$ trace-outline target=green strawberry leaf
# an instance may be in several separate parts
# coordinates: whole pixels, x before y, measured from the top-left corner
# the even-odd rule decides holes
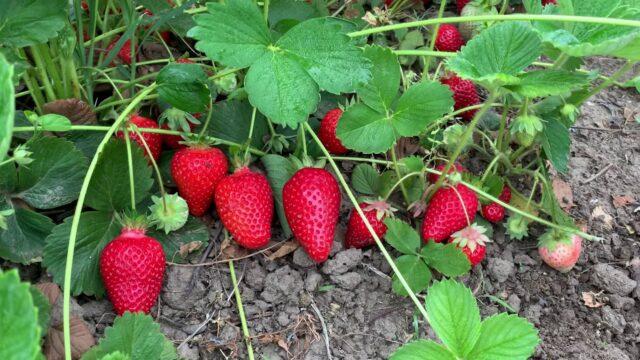
[[[175,349],[169,340],[167,340],[160,330],[160,325],[153,321],[152,317],[148,315],[140,313],[133,314],[127,311],[123,316],[116,318],[113,325],[105,330],[105,337],[93,348],[88,352],[83,355],[82,360],[97,360],[115,352],[119,352],[132,360],[137,360],[160,359],[164,360],[177,359],[177,355]],[[164,350],[170,347],[170,351]]]
[[[196,44],[196,49],[203,52],[211,59],[230,67],[247,67],[268,52],[267,48],[271,41],[271,37],[263,16],[256,5],[250,0],[233,0],[222,3],[207,3],[207,13],[195,15],[194,20],[198,25],[188,31],[187,36],[200,40]]]
[[[4,160],[11,143],[12,134],[14,122],[15,102],[15,97],[14,86],[12,80],[14,68],[6,60],[4,56],[0,53],[0,119],[4,119],[0,124],[0,163]]]
[[[45,114],[37,117],[36,122],[40,129],[46,131],[67,131],[71,130],[72,123],[68,118],[62,115],[56,114]]]
[[[129,168],[127,158],[127,153],[125,141],[121,139],[113,139],[108,142],[104,149],[90,182],[85,201],[86,205],[96,210],[105,211],[118,211],[129,209],[131,205],[131,193],[129,179]],[[153,183],[152,172],[147,159],[143,155],[141,148],[132,142],[131,147],[134,178],[136,203],[139,203],[146,198]]]
[[[354,189],[358,192],[362,194],[369,195],[379,195],[380,183],[380,174],[370,165],[365,163],[361,163],[355,167],[352,173],[351,182]]]
[[[475,298],[469,289],[463,285],[453,280],[442,280],[433,284],[429,289],[426,301],[426,309],[429,316],[429,323],[445,346],[458,358],[466,358],[479,338],[481,329],[481,322],[479,310]]]
[[[49,39],[55,37],[68,21],[68,15],[67,10],[68,4],[68,0],[32,0],[28,1],[20,0],[8,0],[2,2],[2,12],[0,12],[0,43],[8,47],[23,47],[43,43]]]
[[[101,360],[130,360],[131,358],[127,355],[124,354],[119,351],[118,351],[111,353],[104,356],[99,359]]]
[[[491,27],[470,40],[457,56],[447,61],[447,67],[461,77],[483,83],[488,87],[519,82],[515,76],[539,57],[541,53],[541,41],[535,32],[526,24],[515,22],[505,22]]]
[[[301,65],[284,52],[271,52],[264,55],[253,64],[247,73],[245,80],[245,88],[249,96],[249,101],[265,115],[277,123],[296,128],[297,124],[306,121],[309,114],[315,111],[319,101],[318,86]]]
[[[245,78],[245,88],[251,104],[276,123],[295,128],[312,114],[318,106],[320,89],[336,94],[354,91],[357,85],[370,80],[369,65],[362,52],[346,34],[351,25],[347,22],[331,18],[318,18],[307,20],[294,26],[274,43],[259,8],[251,0],[230,0],[223,3],[215,3],[208,7],[208,13],[195,16],[195,20],[198,25],[189,31],[188,35],[198,40],[196,48],[206,53],[209,58],[230,67],[250,67]]]
[[[17,174],[16,167],[15,163],[11,162],[4,165],[0,166],[0,193],[9,193],[13,192],[17,182]]]
[[[106,245],[119,234],[121,226],[111,213],[97,212],[85,212],[81,214],[76,241],[72,273],[72,286],[71,291],[74,296],[82,293],[88,295],[103,296],[105,292],[99,270],[99,260],[101,252]],[[64,277],[68,244],[73,216],[65,219],[63,223],[56,226],[46,240],[46,244],[44,249],[43,264],[52,276],[54,281],[62,287],[64,283]]]
[[[437,82],[424,81],[410,87],[399,99],[393,117],[392,124],[396,132],[401,136],[415,136],[424,131],[427,125],[453,110],[454,101],[452,97],[453,95],[448,87]]]
[[[341,140],[345,147],[367,154],[376,153],[382,153],[390,149],[396,140],[402,136],[414,136],[420,134],[428,124],[434,121],[452,109],[453,105],[452,93],[447,87],[435,82],[425,81],[411,87],[398,99],[396,108],[393,113],[381,113],[363,104],[356,104],[348,108],[343,114],[336,130],[337,137]]]
[[[544,129],[540,135],[543,149],[546,156],[557,170],[562,173],[566,173],[568,170],[568,161],[570,150],[570,144],[571,140],[569,130],[554,116],[545,117]]]
[[[17,270],[11,270],[4,273],[0,268],[0,358],[5,359],[36,359],[40,355],[40,340],[41,330],[38,324],[38,310],[34,305],[30,290],[29,283],[21,283]]]
[[[336,133],[337,136],[345,147],[367,154],[382,153],[387,151],[394,144],[396,137],[391,120],[388,116],[377,112],[371,108],[363,104],[358,103],[351,106],[345,110],[337,126]]]
[[[358,87],[357,93],[363,103],[376,111],[380,113],[385,113],[391,110],[391,107],[397,95],[401,79],[401,71],[397,56],[388,48],[377,46],[366,46],[364,50],[364,55],[372,64],[371,77],[370,81]]]
[[[157,77],[158,93],[160,99],[168,103],[174,107],[187,112],[195,113],[204,111],[209,103],[210,97],[210,92],[207,86],[208,79],[201,66],[197,64],[186,64],[174,63],[166,66],[160,71]]]
[[[37,288],[32,284],[29,289],[34,305],[37,309],[38,319],[38,325],[41,330],[41,336],[43,337],[47,334],[49,327],[51,316],[51,305],[47,297]]]
[[[473,359],[484,360],[505,360],[528,359],[533,353],[539,342],[538,333],[534,326],[525,319],[517,316],[501,313],[485,319],[482,323],[478,340],[468,357]]]
[[[428,265],[447,277],[455,277],[463,275],[469,272],[471,265],[466,255],[454,244],[444,244],[431,241],[421,250],[420,254]]]
[[[432,276],[428,267],[419,256],[413,255],[403,255],[395,260],[396,265],[400,273],[403,276],[412,292],[418,293],[427,288],[431,280]],[[409,296],[406,290],[400,282],[396,274],[393,275],[392,282],[392,288],[395,293],[402,296]]]
[[[538,70],[525,73],[518,77],[522,80],[519,84],[511,86],[506,86],[506,88],[515,92],[525,97],[531,98],[558,95],[562,95],[589,85],[589,75],[563,70]]]
[[[279,155],[269,154],[262,157],[261,160],[267,172],[267,177],[273,192],[274,196],[277,214],[285,236],[289,236],[291,233],[284,211],[282,196],[282,190],[285,184],[296,171],[294,164],[288,159]]]
[[[559,21],[545,24],[534,23],[536,30],[542,34],[543,41],[547,42],[568,55],[579,57],[598,55],[612,55],[634,60],[640,60],[640,51],[638,47],[640,43],[640,29],[636,27],[587,23],[567,23]],[[640,20],[640,9],[629,0],[613,0],[609,1],[589,0],[570,0],[560,2],[555,10],[548,10],[565,15],[587,16],[633,20]]]
[[[446,347],[431,340],[417,340],[404,345],[399,348],[391,355],[390,360],[423,360],[427,359],[434,360],[455,360],[457,359]]]
[[[170,262],[184,263],[194,252],[199,252],[205,248],[209,241],[209,231],[205,224],[199,218],[189,217],[186,224],[181,228],[168,234],[160,230],[152,230],[148,231],[148,235],[154,238],[162,244],[166,259]]]
[[[371,77],[368,63],[362,52],[345,33],[350,24],[345,21],[333,18],[316,18],[304,22],[294,27],[280,38],[275,45],[282,49],[304,68],[322,90],[335,94],[354,91],[359,84],[366,83]]]
[[[42,251],[45,243],[45,239],[50,233],[54,226],[53,222],[48,217],[25,208],[15,206],[10,200],[0,194],[0,211],[7,210],[13,210],[12,214],[5,217],[7,227],[6,230],[0,229],[0,257],[18,263],[26,264],[36,260],[42,255]]]
[[[276,0],[271,0],[269,6],[269,13],[268,17],[271,28],[280,28],[286,24],[291,24],[288,28],[296,25],[299,23],[309,19],[328,15],[327,9],[304,1]]]
[[[207,135],[221,139],[238,143],[245,143],[248,137],[252,113],[253,109],[247,101],[229,100],[216,102],[213,107],[210,124],[207,130]],[[268,134],[269,130],[266,118],[257,112],[254,125],[252,139],[252,146],[259,149],[263,147],[264,143],[264,137]],[[199,127],[196,131],[200,131]]]
[[[420,237],[416,231],[408,224],[398,219],[391,218],[387,218],[384,222],[388,229],[385,235],[386,242],[400,252],[409,255],[418,254],[421,243]]]
[[[15,196],[23,200],[33,207],[40,209],[49,209],[68,204],[77,199],[87,167],[87,161],[81,152],[76,149],[72,143],[61,138],[47,137],[36,137],[28,142],[27,146],[31,153],[32,162],[28,164],[19,166],[17,189]]]

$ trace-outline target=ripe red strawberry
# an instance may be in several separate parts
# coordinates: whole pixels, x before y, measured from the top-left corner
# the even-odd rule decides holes
[[[216,186],[214,199],[217,211],[223,224],[229,231],[237,243],[248,249],[257,249],[267,245],[271,237],[271,224],[273,216],[273,200],[272,191],[266,177],[262,173],[253,172],[246,167],[238,168],[232,175],[224,177]]]
[[[146,235],[143,228],[125,226],[118,237],[112,240],[103,250],[100,257],[100,273],[109,298],[115,308],[117,315],[122,315],[125,311],[148,313],[156,301],[160,292],[165,268],[165,255],[161,244],[155,239]]]
[[[475,224],[472,224],[459,231],[455,232],[450,238],[450,242],[456,244],[467,256],[472,266],[479,264],[484,258],[486,254],[486,243],[490,242],[489,238],[485,235],[486,228]]]
[[[457,0],[457,9],[459,14],[462,13],[463,8],[472,0]]]
[[[147,156],[151,155],[153,159],[158,160],[161,152],[162,138],[160,134],[146,132],[142,132],[142,139],[135,133],[129,129],[129,138],[137,144],[142,149],[144,154]],[[133,114],[128,120],[128,124],[133,124],[142,129],[146,128],[157,129],[159,128],[155,120],[154,120]],[[117,138],[124,138],[124,131],[119,131],[115,133]],[[149,148],[151,154],[148,154],[142,140],[143,138]]]
[[[469,80],[465,80],[453,74],[451,75],[440,79],[441,83],[448,86],[453,93],[454,103],[454,109],[457,110],[470,106],[480,104],[480,99],[477,90],[473,82]],[[464,119],[469,121],[472,120],[478,109],[474,109],[465,112],[460,115]]]
[[[577,235],[554,229],[546,232],[539,238],[538,251],[543,261],[548,265],[561,273],[565,273],[571,270],[575,265],[581,253],[582,238]]]
[[[496,202],[491,203],[486,205],[481,206],[481,213],[484,218],[489,221],[493,223],[499,223],[504,219],[506,211],[504,207]],[[510,188],[506,185],[504,185],[501,193],[498,197],[500,200],[506,203],[509,203],[511,198],[511,193]]]
[[[461,49],[465,42],[456,26],[451,24],[441,24],[436,38],[435,47],[438,51],[451,52],[455,52]]]
[[[188,204],[190,213],[195,216],[202,216],[209,208],[213,200],[215,188],[220,181],[228,172],[228,162],[226,157],[220,149],[206,146],[195,146],[178,150],[175,154],[171,162],[171,174],[178,188],[178,193]]]
[[[117,57],[124,63],[128,65],[130,65],[132,61],[131,48],[131,42],[130,40],[126,40],[123,45],[120,49],[117,54]],[[107,53],[111,51],[116,44],[117,42],[120,38],[118,37],[109,44],[107,48]]]
[[[542,0],[542,5],[545,6],[549,4],[557,4],[557,1],[555,0]]]
[[[375,240],[367,228],[363,220],[356,210],[353,209],[348,222],[345,238],[345,243],[346,247],[362,248],[375,244]],[[383,237],[387,231],[387,227],[384,223],[384,219],[388,216],[391,211],[390,205],[383,201],[370,203],[364,202],[359,204],[363,211],[367,220],[371,225],[374,231],[379,238]]]
[[[451,174],[455,172],[464,173],[468,170],[461,165],[457,163],[454,163],[454,167],[453,165],[449,170],[449,174]],[[436,183],[439,177],[439,175],[430,173],[429,175],[428,173],[428,180],[432,183]],[[441,164],[437,166],[436,166],[435,170],[442,172],[445,168],[447,164]]]
[[[474,221],[478,206],[478,199],[475,193],[463,184],[456,184],[458,185],[442,187],[436,191],[427,207],[421,230],[422,236],[425,242],[431,240],[441,242],[450,237],[453,233],[462,229]]]
[[[333,154],[340,155],[349,152],[347,148],[343,146],[339,139],[336,136],[336,130],[339,120],[343,112],[339,107],[331,110],[325,115],[320,124],[318,135],[319,138],[328,151]]]
[[[318,263],[323,262],[327,259],[333,242],[336,225],[338,221],[341,196],[338,184],[332,175],[324,169],[306,167],[297,171],[287,182],[283,188],[283,203],[286,218],[292,232],[311,259]]]

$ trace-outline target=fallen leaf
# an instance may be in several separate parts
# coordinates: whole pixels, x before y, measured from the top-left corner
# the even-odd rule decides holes
[[[192,242],[186,243],[180,246],[179,250],[179,254],[184,258],[185,257],[189,254],[195,251],[200,249],[202,246],[202,242],[198,241],[194,241]]]
[[[623,195],[619,196],[613,196],[613,204],[615,208],[618,208],[626,206],[635,202],[635,200],[632,196],[628,195]]]
[[[298,242],[294,240],[290,240],[281,245],[276,251],[266,257],[272,261],[276,259],[281,258],[295,251],[299,246]]]
[[[585,305],[590,308],[598,308],[603,306],[604,304],[604,297],[602,296],[602,292],[596,293],[595,293],[591,291],[587,292],[582,292],[582,298]]]
[[[609,230],[613,229],[613,217],[606,212],[603,208],[602,206],[598,206],[593,209],[593,210],[591,214],[591,218],[594,219],[598,220],[602,222],[605,229]]]
[[[554,178],[552,182],[553,191],[561,207],[566,211],[567,211],[574,206],[572,189],[568,183],[558,178]]]
[[[77,125],[88,124],[94,124],[97,122],[96,115],[93,110],[92,107],[83,101],[78,99],[60,99],[62,100],[57,100],[44,104],[43,111],[46,114],[58,114],[67,117],[72,123]]]
[[[58,298],[61,294],[61,291],[58,285],[54,283],[48,282],[46,283],[40,283],[35,285],[35,287],[39,290],[46,296],[48,300],[51,305],[55,304]]]
[[[93,336],[85,321],[81,318],[77,316],[71,316],[70,321],[71,347],[72,359],[78,359],[93,346],[96,344]],[[44,354],[47,360],[60,360],[64,359],[64,337],[62,328],[54,327],[49,330],[49,331],[45,339],[44,348]]]
[[[239,246],[233,241],[232,241],[230,237],[226,237],[221,243],[221,247],[219,259],[222,260],[234,259],[242,257],[248,255],[249,253],[247,250]]]

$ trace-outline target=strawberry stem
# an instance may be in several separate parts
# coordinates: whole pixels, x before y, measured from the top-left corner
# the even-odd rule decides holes
[[[159,168],[157,164],[147,143],[142,134],[136,126],[132,126],[133,131],[136,133],[143,144],[144,147],[156,175],[158,183],[163,204],[163,209],[166,215],[167,210],[167,206],[166,202],[165,191],[161,173]]]
[[[432,35],[430,40],[429,51],[432,52],[434,51],[435,44],[440,26],[438,22],[432,29]],[[424,66],[422,76],[424,78],[428,78],[428,72],[431,64],[432,58],[431,54],[424,57]],[[437,18],[442,18],[447,4],[447,0],[441,0],[440,6],[438,12]],[[434,80],[437,75],[438,71],[434,72]],[[439,63],[438,69],[440,65]]]
[[[124,128],[124,135],[127,152],[128,169],[129,175],[130,194],[131,200],[131,206],[132,210],[136,210],[135,189],[135,185],[133,169],[133,164],[131,146],[131,142],[129,136],[129,131],[126,125]]]
[[[72,358],[71,349],[70,324],[71,277],[73,265],[73,261],[80,219],[91,179],[95,171],[99,159],[106,145],[120,125],[127,117],[146,96],[157,88],[157,84],[153,83],[137,95],[118,117],[108,130],[98,146],[85,175],[73,215],[69,237],[65,267],[63,291],[63,328],[64,340],[65,358],[69,360]]]
[[[254,106],[253,108],[249,131],[247,139],[243,157],[243,161],[247,163],[248,164],[250,160],[249,155],[249,149],[251,148],[251,144],[252,140],[255,121],[256,117],[257,110]]]
[[[398,268],[368,220],[358,202],[333,158],[317,136],[309,124],[305,121],[304,126],[314,140],[329,162],[337,177],[358,214],[362,219],[367,229],[372,236],[377,245],[403,287],[407,292],[409,296],[424,318],[429,321],[428,315],[423,305],[411,289],[406,280]]]
[[[198,139],[200,142],[203,138],[206,132],[210,122],[212,116],[213,108],[213,99],[214,98],[210,97],[209,102],[209,107],[206,120],[199,134]]]
[[[405,202],[405,206],[409,204],[409,196],[402,180],[401,181],[402,177],[398,163],[395,149],[397,144],[393,143],[395,144],[391,147],[390,153],[393,163],[393,167],[399,180],[399,185]]]
[[[230,274],[234,290],[239,316],[241,321],[241,325],[247,349],[248,355],[249,360],[254,360],[254,356],[253,351],[250,334],[248,328],[243,306],[242,299],[239,289],[234,267],[233,260],[229,260],[229,266]]]

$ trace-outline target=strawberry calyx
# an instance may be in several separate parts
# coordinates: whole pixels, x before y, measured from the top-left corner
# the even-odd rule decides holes
[[[154,225],[158,229],[163,230],[167,233],[180,229],[185,225],[188,219],[189,209],[186,201],[177,194],[165,194],[164,197],[152,196],[153,205],[149,207],[151,213],[148,218],[150,225]]]
[[[521,215],[517,214],[512,214],[509,218],[505,224],[506,231],[510,238],[518,240],[522,240],[524,238],[528,236],[528,226],[530,221]]]
[[[121,234],[136,234],[142,236],[144,236],[148,227],[149,222],[147,218],[143,215],[138,214],[132,211],[124,214],[116,214],[116,218],[122,225]]]
[[[365,206],[361,209],[366,212],[371,211],[376,211],[376,219],[381,220],[385,217],[392,217],[394,212],[398,210],[389,205],[386,201],[382,200],[373,200],[369,199],[362,202]]]
[[[174,130],[182,131],[186,133],[191,133],[191,128],[190,124],[198,125],[202,123],[193,115],[189,113],[179,109],[175,108],[169,108],[162,113],[159,117],[158,120],[159,125],[162,125],[166,122],[169,129]]]
[[[557,246],[564,244],[565,245],[572,245],[572,234],[566,231],[557,229],[550,229],[538,238],[538,247],[548,249],[551,253],[555,250]]]
[[[471,251],[471,252],[475,251],[478,246],[486,246],[487,243],[491,241],[485,233],[487,230],[486,228],[475,223],[474,223],[458,231],[451,235],[452,243],[457,244],[459,248],[463,248],[468,247]]]

